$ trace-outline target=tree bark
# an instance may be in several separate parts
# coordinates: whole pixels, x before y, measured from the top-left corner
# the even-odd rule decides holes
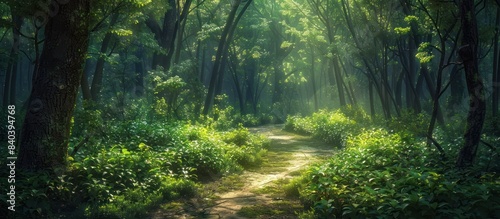
[[[315,111],[317,111],[319,110],[319,106],[318,101],[316,84],[315,73],[315,56],[314,49],[311,49],[311,68],[310,72],[311,76],[311,81],[313,92],[314,103]]]
[[[341,75],[338,56],[335,56],[331,61],[332,63],[335,76],[335,79],[337,83],[337,88],[339,96],[339,100],[340,106],[344,106],[347,105],[345,98],[344,90],[343,85],[343,80]]]
[[[453,115],[457,110],[457,108],[461,105],[464,95],[465,88],[463,78],[464,76],[460,74],[461,72],[459,69],[459,65],[455,65],[451,71],[450,72],[450,95],[447,108],[448,108],[447,112],[449,116]]]
[[[29,170],[54,170],[65,167],[67,155],[70,124],[83,71],[82,67],[85,59],[88,42],[90,2],[86,0],[74,0],[60,6],[59,13],[50,18],[45,28],[45,39],[42,53],[40,59],[40,66],[37,70],[37,74],[30,97],[20,139],[20,149],[18,157],[18,168]]]
[[[226,21],[219,43],[212,72],[209,86],[208,93],[206,97],[203,111],[203,115],[207,115],[211,107],[214,100],[215,95],[221,91],[222,87],[222,81],[224,69],[223,65],[226,61],[228,48],[237,24],[239,20],[248,7],[252,0],[248,0],[245,5],[240,12],[236,18],[236,13],[242,1],[241,0],[237,0],[232,3],[231,10]]]
[[[474,0],[462,0],[460,3],[460,10],[462,37],[461,44],[462,45],[459,49],[459,54],[464,66],[467,86],[467,90],[469,95],[469,108],[466,129],[464,136],[465,142],[464,146],[460,150],[456,165],[461,168],[472,166],[476,155],[481,136],[482,129],[485,118],[486,105],[484,97],[484,88],[478,67],[478,30],[475,12]]]
[[[175,39],[177,35],[178,27],[178,5],[176,4],[176,0],[168,0],[169,8],[165,13],[163,18],[163,22],[162,26],[154,19],[154,15],[149,15],[145,22],[147,27],[152,31],[159,46],[164,50],[163,53],[155,53],[153,56],[152,68],[155,69],[159,66],[161,66],[165,72],[170,69],[171,60],[174,54]]]
[[[500,90],[500,58],[499,43],[498,43],[500,36],[500,5],[497,5],[496,20],[495,25],[494,48],[493,66],[492,83],[492,113],[493,117],[497,117],[499,108]]]
[[[184,30],[186,26],[187,18],[187,17],[189,13],[191,4],[192,4],[192,0],[186,0],[184,4],[179,18],[177,22],[178,22],[179,27],[177,33],[177,37],[176,41],[177,41],[175,48],[174,59],[174,64],[175,64],[179,63],[180,59],[180,52],[182,47],[182,43],[184,38]]]
[[[103,75],[104,71],[105,58],[108,48],[109,45],[112,39],[113,35],[111,32],[107,32],[103,40],[101,45],[100,52],[96,65],[94,75],[92,80],[92,84],[90,89],[91,95],[93,101],[97,102],[99,98],[99,94],[102,86]],[[114,13],[112,17],[110,23],[110,28],[116,24],[118,17],[118,13]]]
[[[81,88],[83,100],[88,101],[90,101],[92,98],[91,94],[89,80],[88,82],[87,72],[89,72],[91,67],[90,66],[91,61],[88,59],[87,58],[86,62],[82,76],[81,81]]]
[[[23,24],[23,18],[14,14],[15,13],[11,11],[13,23],[12,31],[13,35],[13,42],[10,53],[9,58],[8,65],[6,73],[4,88],[3,102],[3,106],[5,107],[10,104],[13,105],[16,103],[16,91],[17,71],[19,54],[20,38],[20,34],[19,30]]]
[[[369,81],[369,92],[370,112],[372,120],[374,120],[376,115],[374,103],[373,86],[373,82]]]
[[[138,98],[139,97],[143,96],[144,92],[144,79],[145,73],[143,63],[144,49],[142,45],[140,45],[135,54],[137,61],[134,63],[135,67],[135,94]]]

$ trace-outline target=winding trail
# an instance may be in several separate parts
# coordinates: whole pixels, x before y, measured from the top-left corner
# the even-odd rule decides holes
[[[332,155],[333,151],[332,147],[308,137],[302,136],[287,132],[282,131],[282,125],[270,125],[250,129],[251,132],[261,134],[266,136],[271,140],[271,144],[268,150],[269,158],[265,163],[263,168],[253,171],[245,171],[241,176],[245,183],[244,187],[240,190],[232,191],[216,195],[220,198],[216,201],[216,205],[209,210],[210,218],[225,218],[229,219],[238,218],[245,218],[247,217],[238,216],[238,212],[244,207],[253,206],[264,206],[272,203],[281,201],[281,198],[272,197],[270,194],[263,194],[255,191],[270,185],[273,181],[292,178],[291,173],[301,170],[319,159]],[[257,215],[257,218],[295,218],[295,215],[282,215],[276,217],[261,215]],[[281,155],[280,159],[273,160],[272,154]],[[275,161],[281,163],[273,165]],[[273,166],[279,166],[279,168],[271,168]],[[266,166],[272,166],[267,170]]]
[[[288,180],[300,174],[300,171],[305,169],[313,163],[330,156],[334,153],[333,147],[310,137],[290,133],[282,130],[283,125],[268,125],[249,129],[253,133],[262,134],[271,140],[268,151],[263,157],[263,164],[257,168],[245,171],[239,175],[235,175],[225,182],[221,179],[211,184],[205,185],[206,194],[177,205],[182,205],[181,211],[172,204],[162,210],[155,211],[151,218],[155,219],[166,218],[175,218],[184,219],[188,218],[229,219],[238,219],[255,218],[266,219],[271,218],[288,219],[297,218],[294,212],[304,210],[299,201],[284,197],[284,191],[282,187]],[[174,206],[172,210],[165,209]]]

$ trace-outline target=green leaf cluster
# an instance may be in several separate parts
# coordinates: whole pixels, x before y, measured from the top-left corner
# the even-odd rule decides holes
[[[435,150],[426,147],[424,138],[418,137],[421,133],[418,129],[425,129],[426,126],[418,127],[422,121],[426,120],[424,115],[413,117],[406,115],[406,119],[417,118],[413,123],[405,124],[394,121],[390,122],[391,132],[384,128],[361,128],[346,122],[347,118],[339,112],[323,113],[309,117],[292,119],[290,123],[305,122],[310,124],[295,124],[291,127],[313,127],[317,124],[330,129],[327,133],[336,134],[345,127],[350,127],[349,132],[354,134],[345,136],[345,148],[325,162],[313,166],[297,180],[286,186],[291,194],[299,195],[304,205],[311,210],[300,215],[304,218],[432,218],[494,218],[500,211],[500,181],[497,172],[479,172],[475,170],[460,171],[453,168],[454,163],[440,160]],[[449,154],[455,153],[461,141],[446,138],[447,132],[439,130],[435,136]],[[311,134],[326,133],[321,127],[309,129]],[[339,125],[324,125],[334,121]],[[485,162],[486,158],[480,158],[480,163]]]

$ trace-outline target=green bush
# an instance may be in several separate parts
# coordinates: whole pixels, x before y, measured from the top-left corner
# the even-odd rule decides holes
[[[173,149],[173,158],[172,163],[173,169],[179,169],[196,175],[200,179],[205,179],[208,177],[212,177],[227,173],[229,172],[231,167],[231,160],[229,160],[224,156],[225,152],[223,148],[211,142],[196,140],[177,147]]]
[[[328,143],[331,143],[336,146],[340,147],[344,146],[348,136],[353,134],[356,130],[356,121],[350,119],[340,112],[338,111],[333,113],[321,112],[313,114],[312,119],[315,126],[315,130],[313,136],[323,140]]]
[[[303,177],[306,181],[294,186],[298,190],[305,205],[311,207],[316,218],[333,218],[337,217],[358,218],[397,218],[401,217],[420,218],[424,217],[439,218],[492,218],[500,213],[500,181],[495,173],[479,173],[471,170],[468,175],[454,169],[451,163],[443,163],[439,166],[435,165],[434,158],[435,150],[426,148],[424,142],[413,141],[407,142],[398,134],[391,133],[383,129],[364,130],[358,135],[348,137],[345,150],[335,155],[324,164],[313,166]],[[304,218],[311,217],[309,213],[303,214]]]
[[[149,210],[153,207],[163,202],[180,198],[186,198],[193,197],[199,185],[188,179],[179,179],[168,177],[163,179],[158,189],[153,191],[148,191],[138,188],[133,188],[125,190],[121,194],[114,197],[113,201],[100,206],[92,211],[90,207],[86,209],[86,217],[91,218],[123,218],[127,219],[142,218],[146,217]]]
[[[369,124],[372,122],[369,116],[362,108],[358,106],[354,106],[349,104],[340,108],[340,112],[350,119],[355,121],[359,123],[365,124]]]
[[[227,149],[227,156],[238,164],[245,168],[255,166],[261,163],[263,154],[266,153],[266,148],[269,144],[268,140],[262,136],[256,135],[251,134],[248,129],[244,128],[240,126],[240,127],[231,131],[225,132],[222,136],[223,141],[228,144]]]
[[[236,115],[234,118],[234,122],[233,120],[234,125],[240,124],[240,123],[245,127],[255,127],[261,125],[270,124],[275,122],[275,120],[274,116],[265,113],[261,113],[256,115],[254,114]]]
[[[260,163],[268,143],[264,137],[250,133],[248,129],[240,127],[233,129],[234,125],[227,121],[228,111],[221,111],[217,123],[225,128],[226,132],[217,131],[215,122],[201,125],[191,125],[186,122],[174,121],[167,122],[155,116],[156,120],[148,120],[140,116],[127,115],[123,118],[138,118],[129,120],[110,118],[106,109],[95,109],[77,112],[75,116],[69,153],[88,135],[88,140],[83,142],[82,146],[76,155],[68,158],[69,167],[58,175],[53,175],[45,173],[19,174],[16,184],[16,213],[8,216],[15,218],[51,218],[55,217],[98,218],[138,218],[145,217],[148,211],[162,202],[175,199],[191,197],[196,194],[199,180],[211,180],[226,174],[240,171],[245,167],[253,166]],[[7,188],[3,188],[0,198],[2,205],[1,215],[6,215]]]
[[[411,111],[405,110],[401,112],[401,117],[394,117],[388,122],[387,127],[392,130],[403,133],[404,132],[409,133],[414,136],[421,137],[426,137],[427,133],[427,127],[429,126],[430,116],[424,113],[416,114]]]
[[[293,132],[300,134],[304,134],[308,135],[314,133],[314,127],[312,119],[306,117],[294,116],[288,116],[285,123],[284,129],[288,131]]]
[[[311,117],[302,117],[294,116],[288,117],[285,126],[285,130],[286,130],[302,134],[312,134],[315,138],[321,139],[338,147],[344,147],[348,136],[356,133],[358,129],[358,125],[357,122],[347,117],[339,110],[332,112],[322,110],[313,114]]]

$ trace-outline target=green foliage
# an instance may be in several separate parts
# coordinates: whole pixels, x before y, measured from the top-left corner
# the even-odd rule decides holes
[[[235,144],[237,146],[242,146],[248,144],[250,133],[248,129],[241,127],[232,131],[226,132],[223,139],[224,142],[229,143]]]
[[[488,170],[481,163],[491,163],[491,158],[480,151],[479,164],[475,169],[460,171],[454,169],[454,161],[440,161],[434,148],[430,149],[425,147],[425,142],[415,138],[413,133],[420,133],[419,129],[426,129],[417,125],[422,121],[418,121],[404,125],[400,122],[391,121],[391,127],[401,129],[396,132],[380,128],[358,130],[356,135],[348,136],[346,142],[346,148],[332,157],[327,162],[313,166],[299,179],[288,185],[291,194],[298,192],[305,206],[310,207],[312,211],[301,214],[300,218],[397,218],[401,217],[418,218],[426,217],[437,218],[492,218],[500,213],[500,182],[497,172],[482,172],[477,170]],[[460,139],[452,139],[443,137],[446,133],[437,129],[435,138],[442,142],[447,154],[451,155],[457,151],[457,145],[461,145]],[[336,116],[336,121],[344,121]],[[324,120],[331,117],[320,117]],[[411,116],[405,115],[403,120]],[[329,128],[336,129],[335,125]],[[488,140],[495,142],[494,138]]]
[[[268,140],[262,136],[255,135],[251,135],[246,128],[241,127],[239,128],[225,133],[222,137],[223,141],[229,144],[228,153],[229,158],[235,161],[241,166],[246,168],[258,165],[258,164],[262,163],[262,155],[267,152],[265,148],[270,144]]]
[[[491,114],[487,114],[483,128],[483,133],[489,134],[495,136],[500,136],[500,116],[493,117]]]
[[[432,47],[431,43],[427,42],[424,42],[419,45],[417,54],[415,56],[422,64],[425,63],[429,63],[434,57],[435,56],[431,53],[430,48]]]
[[[353,120],[344,115],[340,110],[334,112],[330,112],[322,110],[314,114],[310,117],[303,118],[294,116],[288,118],[285,124],[285,130],[293,131],[298,133],[305,134],[311,134],[315,137],[323,140],[336,146],[340,147],[344,146],[348,136],[354,134],[358,130],[356,121]],[[353,109],[353,113],[355,112]]]
[[[132,218],[145,217],[150,209],[165,201],[193,196],[198,186],[197,181],[204,180],[212,180],[227,174],[240,171],[244,168],[257,165],[262,162],[262,157],[269,142],[265,137],[252,134],[247,128],[239,127],[226,132],[216,131],[211,124],[199,125],[191,125],[184,122],[166,122],[159,119],[150,122],[142,116],[132,116],[125,120],[106,117],[106,109],[91,108],[75,112],[70,151],[87,135],[89,139],[81,148],[76,155],[68,160],[69,165],[67,170],[56,176],[43,173],[37,173],[26,176],[19,174],[16,194],[20,204],[16,209],[19,218],[40,218],[55,217],[59,215],[93,218]],[[7,198],[5,190],[0,196],[3,204]],[[143,107],[134,113],[141,114],[148,109]],[[219,118],[220,123],[227,122]]]
[[[97,210],[92,211],[91,208],[87,208],[87,217],[92,218],[128,218],[132,219],[135,218],[146,217],[149,209],[161,203],[161,201],[165,201],[177,199],[183,197],[190,197],[194,196],[196,189],[199,186],[192,181],[185,179],[178,179],[167,177],[162,181],[159,189],[154,191],[146,191],[139,188],[125,190],[122,194],[115,196],[113,201],[101,206],[99,206]]]
[[[236,125],[240,123],[245,127],[255,127],[260,125],[271,124],[276,122],[276,119],[271,115],[264,113],[260,113],[262,114],[254,115],[255,114],[237,115],[235,116],[233,122]]]
[[[295,116],[288,116],[286,120],[284,128],[285,130],[301,134],[311,134],[314,132],[314,128],[313,123],[311,119],[305,117]]]
[[[387,127],[392,130],[402,133],[406,133],[414,136],[421,137],[426,137],[427,133],[428,122],[430,121],[430,116],[424,113],[416,114],[407,110],[401,111],[401,116],[392,118],[387,124]]]
[[[225,150],[212,142],[194,140],[188,144],[184,144],[179,147],[176,147],[173,151],[173,160],[172,164],[175,169],[180,169],[183,171],[192,172],[197,176],[204,179],[208,177],[214,177],[220,174],[229,172],[231,165],[231,161],[224,156]]]

